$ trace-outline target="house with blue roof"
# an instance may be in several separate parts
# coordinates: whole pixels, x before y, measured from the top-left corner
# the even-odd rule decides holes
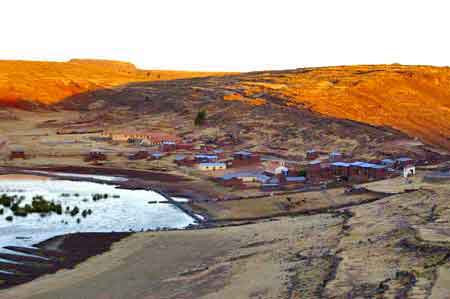
[[[357,181],[365,181],[375,179],[381,179],[386,177],[387,173],[387,165],[374,164],[365,162],[358,161],[356,162],[350,163],[349,172],[349,179]]]
[[[215,154],[197,154],[194,156],[194,160],[198,163],[209,163],[216,162],[219,158],[219,156]]]

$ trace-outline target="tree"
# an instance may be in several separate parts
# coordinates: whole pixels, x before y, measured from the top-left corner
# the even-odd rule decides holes
[[[202,110],[198,112],[194,122],[196,126],[200,126],[203,125],[206,119],[206,111],[204,110]]]

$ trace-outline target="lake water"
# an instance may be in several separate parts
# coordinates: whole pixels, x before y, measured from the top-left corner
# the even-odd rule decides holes
[[[7,252],[4,246],[22,246],[27,247],[59,235],[78,232],[119,232],[136,231],[161,228],[183,228],[194,223],[193,219],[173,205],[165,203],[149,204],[148,201],[166,201],[163,197],[155,192],[143,190],[131,190],[119,189],[112,185],[89,182],[62,180],[40,179],[7,179],[0,179],[0,194],[16,195],[26,197],[20,206],[31,203],[34,196],[41,195],[47,200],[62,204],[63,214],[58,216],[55,212],[42,218],[40,214],[29,214],[25,217],[15,217],[9,208],[4,208],[4,214],[0,216],[0,251]],[[73,218],[70,214],[65,214],[66,207],[74,208],[76,205],[81,212]],[[97,193],[108,194],[108,198],[97,201],[92,201],[92,195]],[[81,211],[91,209],[93,213],[82,218]],[[13,221],[7,221],[6,216],[13,216]],[[69,196],[62,196],[62,194],[69,194]],[[81,220],[77,224],[77,219]]]
[[[71,173],[65,172],[42,171],[32,170],[27,170],[29,171],[24,171],[24,172],[32,174],[39,174],[55,176],[64,177],[80,178],[89,179],[93,179],[111,182],[125,181],[127,179],[123,177],[113,176],[98,175],[86,174]]]

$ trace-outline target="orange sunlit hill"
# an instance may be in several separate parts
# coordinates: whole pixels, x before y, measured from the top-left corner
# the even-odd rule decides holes
[[[108,88],[132,82],[163,80],[221,75],[220,73],[154,70],[150,71],[137,69],[133,64],[125,62],[89,59],[74,59],[67,62],[12,61],[0,61],[0,103],[12,105],[19,101],[28,101],[49,104],[55,103],[73,95],[102,88]]]
[[[231,103],[239,101],[249,105],[260,106],[269,105],[275,101],[279,104],[317,112],[325,116],[352,120],[374,125],[394,128],[432,144],[450,149],[450,73],[450,69],[445,67],[388,65],[354,66],[346,66],[245,73],[222,73],[167,71],[149,71],[136,69],[131,63],[97,60],[72,60],[66,63],[46,62],[0,61],[0,101],[10,105],[21,100],[49,104],[57,103],[71,96],[103,88],[119,87],[127,83],[179,79],[188,79],[182,82],[188,91],[183,96],[183,102],[195,97],[199,84],[208,83],[205,96]],[[194,77],[211,77],[202,81],[189,79]],[[154,92],[166,87],[159,85],[152,87]],[[166,90],[163,99],[172,96],[170,90]]]
[[[313,68],[274,72],[262,72],[239,75],[240,81],[233,86],[240,91],[243,100],[259,97],[263,94],[282,101],[289,106],[309,109],[328,116],[348,119],[362,122],[378,126],[389,126],[400,130],[412,136],[418,137],[425,141],[450,149],[450,68],[442,67],[389,65],[374,65],[370,66],[352,66]],[[235,94],[232,99],[237,99]]]

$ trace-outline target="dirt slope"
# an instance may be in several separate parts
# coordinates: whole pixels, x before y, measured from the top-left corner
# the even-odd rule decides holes
[[[245,96],[249,98],[259,97],[263,94],[269,94],[283,101],[288,105],[310,109],[329,116],[359,121],[378,126],[389,126],[433,144],[450,148],[450,68],[420,66],[379,65],[373,66],[351,66],[305,69],[289,71],[258,73],[243,75],[239,83],[234,86]]]
[[[157,70],[153,71],[139,70],[134,65],[129,63],[116,61],[80,59],[74,59],[66,62],[10,61],[0,61],[0,103],[14,105],[18,102],[23,101],[29,101],[46,104],[50,104],[60,101],[69,96],[102,88],[107,88],[131,82],[162,80],[170,80],[174,79],[207,76],[213,75],[219,73],[171,71],[167,71]]]

